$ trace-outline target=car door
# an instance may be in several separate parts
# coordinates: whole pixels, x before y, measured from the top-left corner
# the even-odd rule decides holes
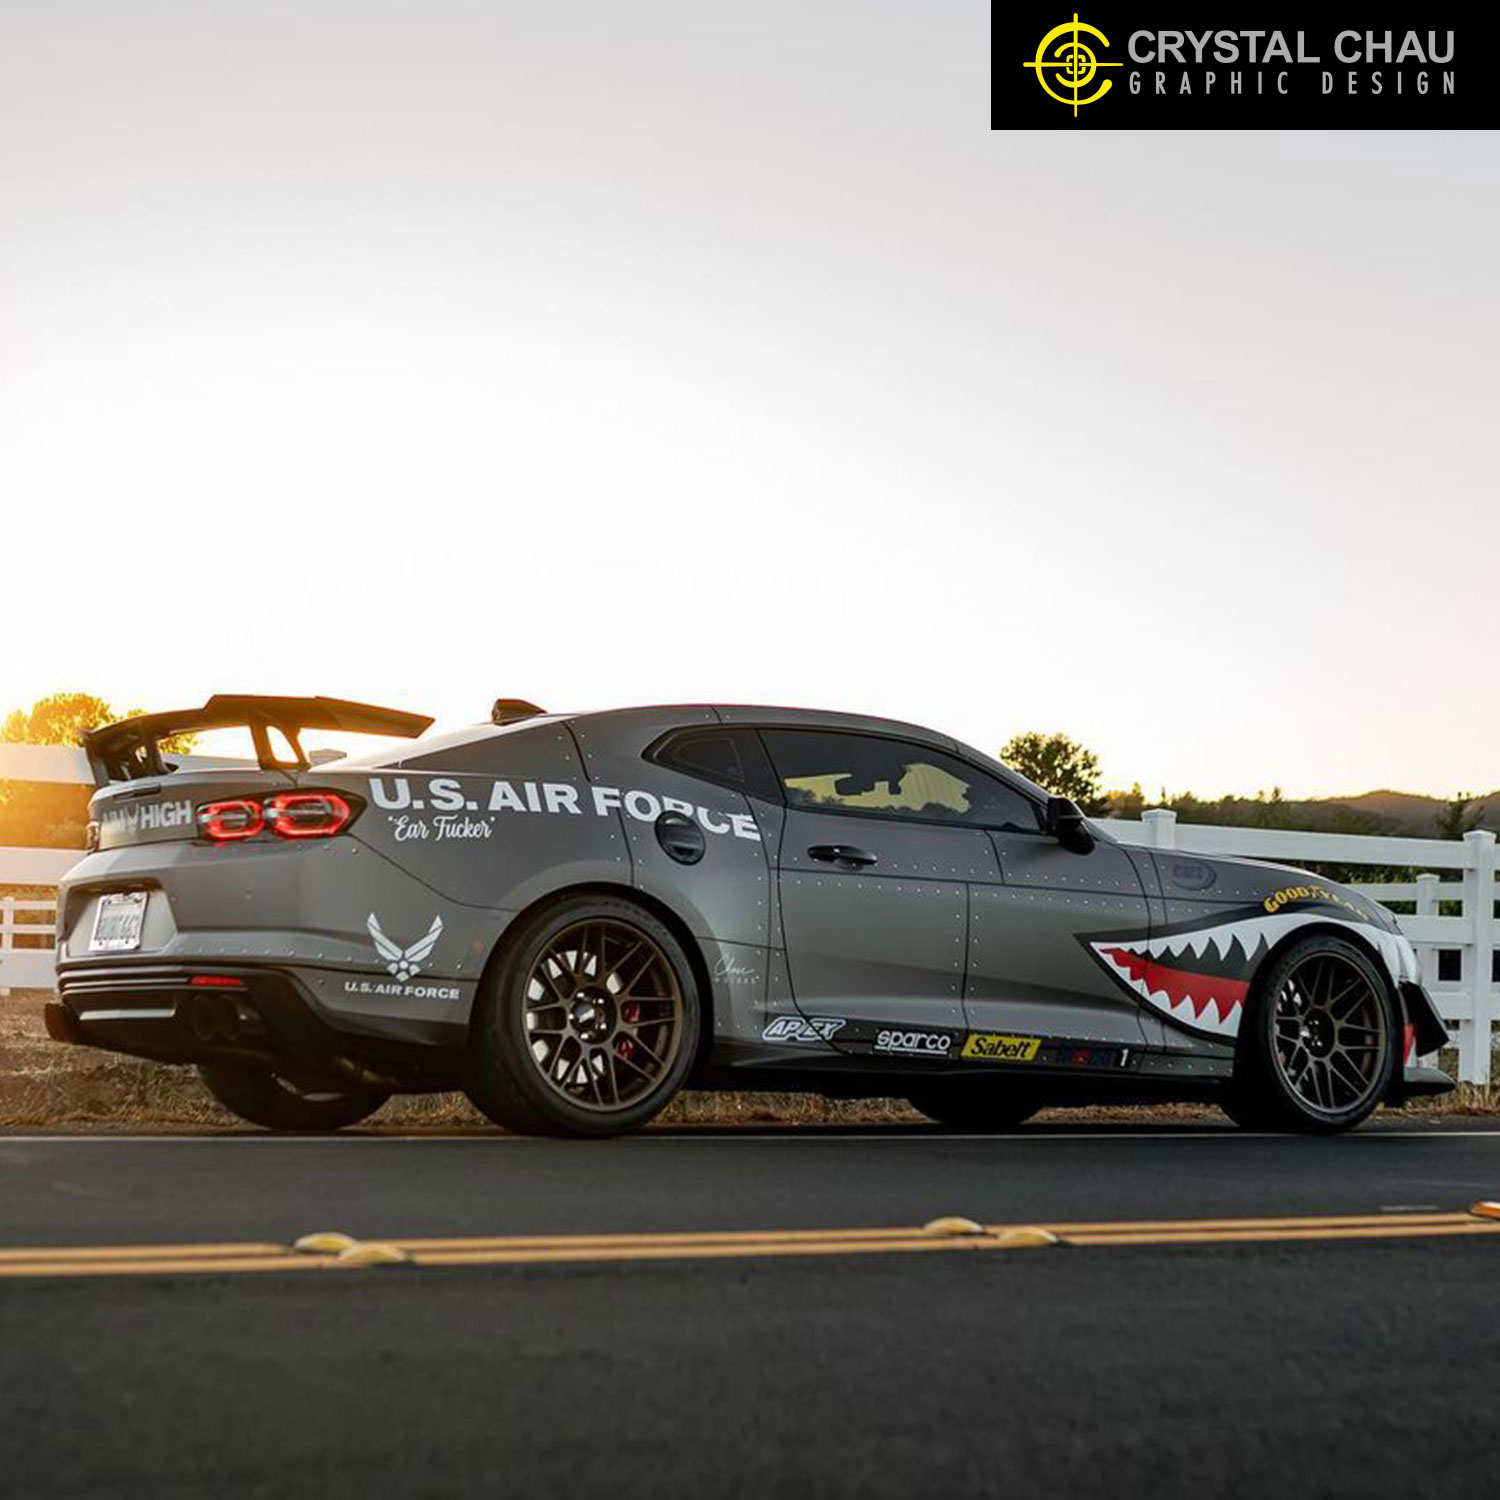
[[[1062,1041],[1136,1045],[1160,1040],[1160,1027],[1145,1028],[1138,1001],[1115,979],[1093,945],[1122,937],[1143,938],[1151,926],[1147,898],[1133,862],[1122,847],[1099,837],[1088,850],[1069,846],[1040,830],[1002,829],[991,834],[998,861],[998,876],[973,883],[965,1006],[968,1025],[977,1032],[1019,1033]],[[1107,1049],[1090,1064],[1108,1066],[1125,1060]]]
[[[765,728],[761,736],[788,804],[777,859],[779,914],[796,1007],[839,1050],[940,1059],[959,1054],[961,1043],[969,881],[998,879],[997,856],[985,830],[965,821],[964,781],[954,774],[956,758],[918,742],[858,732],[801,728]]]

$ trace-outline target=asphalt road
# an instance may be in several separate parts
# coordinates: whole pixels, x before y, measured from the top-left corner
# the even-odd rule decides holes
[[[604,1496],[1179,1495],[1413,1496],[1439,1487],[1489,1492],[1500,1456],[1499,1236],[1057,1247],[978,1254],[843,1254],[364,1269],[315,1274],[30,1276],[0,1282],[0,1495]],[[1226,1130],[1056,1130],[982,1140],[924,1131],[666,1132],[601,1145],[486,1138],[0,1138],[0,1248],[284,1241],[316,1228],[380,1237],[876,1229],[957,1213],[990,1223],[1356,1215],[1379,1226],[1500,1197],[1500,1129],[1473,1126],[1373,1128],[1334,1142],[1257,1137]]]

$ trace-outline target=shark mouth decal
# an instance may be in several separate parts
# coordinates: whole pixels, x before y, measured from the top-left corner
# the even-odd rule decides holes
[[[1159,1014],[1191,1030],[1224,1040],[1236,1037],[1251,979],[1268,950],[1298,926],[1338,919],[1326,911],[1266,914],[1258,907],[1208,923],[1181,927],[1155,934],[1085,939],[1086,946],[1113,977]],[[1380,928],[1360,922],[1361,933],[1380,949],[1389,966],[1395,969],[1395,939]]]

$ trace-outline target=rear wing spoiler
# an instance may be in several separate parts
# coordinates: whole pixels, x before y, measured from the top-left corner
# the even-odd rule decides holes
[[[249,727],[258,763],[262,770],[307,770],[312,763],[300,747],[300,730],[311,729],[415,738],[435,722],[429,716],[323,697],[285,697],[219,694],[200,707],[132,717],[84,734],[83,744],[97,786],[163,775],[176,768],[161,755],[161,741],[175,735],[215,729]],[[277,730],[294,757],[289,761],[277,756],[269,734]]]

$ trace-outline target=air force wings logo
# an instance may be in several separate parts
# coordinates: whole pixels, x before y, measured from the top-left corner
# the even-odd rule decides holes
[[[367,925],[377,952],[391,974],[401,981],[408,980],[420,971],[422,965],[431,953],[443,929],[442,916],[435,916],[427,933],[411,946],[403,949],[383,933],[376,915],[372,913],[368,916]]]

